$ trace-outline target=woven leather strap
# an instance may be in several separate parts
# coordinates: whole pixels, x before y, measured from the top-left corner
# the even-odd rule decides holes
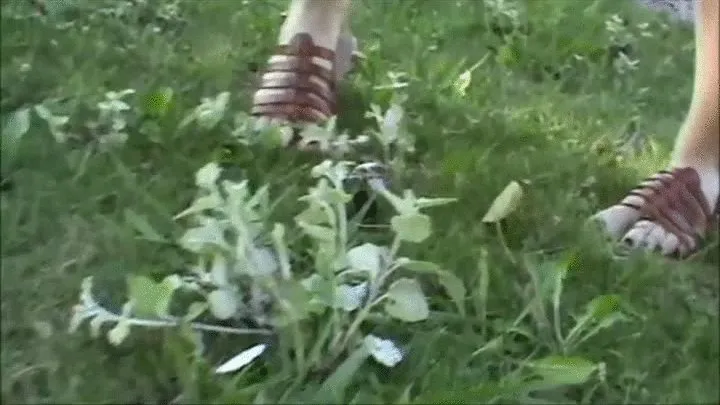
[[[253,101],[252,115],[283,119],[291,122],[310,123],[317,123],[325,120],[335,114],[336,110],[335,76],[333,71],[325,68],[313,62],[313,58],[319,58],[333,62],[335,58],[334,51],[315,45],[309,34],[301,33],[293,37],[291,41],[286,45],[279,46],[276,55],[285,56],[284,60],[269,62]]]
[[[642,218],[660,224],[666,231],[675,235],[678,239],[688,250],[692,249],[691,239],[698,240],[705,236],[711,226],[713,213],[702,191],[699,175],[693,168],[676,168],[670,171],[660,171],[655,175],[645,180],[628,194],[628,196],[636,196],[643,200],[641,204],[632,204],[625,199],[621,204],[638,210],[641,214]]]

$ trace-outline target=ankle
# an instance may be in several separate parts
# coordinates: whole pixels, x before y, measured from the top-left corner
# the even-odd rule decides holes
[[[292,0],[287,17],[280,31],[279,44],[286,44],[291,41],[293,37],[299,33],[306,33],[310,35],[315,45],[329,49],[334,50],[339,39],[349,3],[347,0]]]

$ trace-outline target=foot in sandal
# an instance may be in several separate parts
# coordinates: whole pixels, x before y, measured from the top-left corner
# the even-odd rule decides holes
[[[695,41],[696,45],[694,89],[691,105],[687,117],[678,137],[670,170],[658,173],[643,182],[618,204],[596,214],[594,218],[603,223],[609,233],[631,247],[659,251],[668,256],[685,257],[701,248],[701,241],[711,231],[717,231],[717,223],[720,188],[720,86],[718,62],[720,42],[718,38],[718,17],[720,9],[718,0],[696,1]]]
[[[290,6],[287,18],[281,30],[278,47],[274,55],[270,57],[259,86],[253,97],[252,115],[267,118],[271,123],[294,124],[321,124],[338,113],[337,98],[337,84],[344,74],[351,69],[356,49],[356,43],[345,23],[346,16],[350,5],[350,0],[292,0]],[[290,144],[295,144],[298,139],[294,139]]]

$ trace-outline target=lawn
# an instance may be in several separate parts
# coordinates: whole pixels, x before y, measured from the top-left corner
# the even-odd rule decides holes
[[[397,136],[414,140],[415,150],[394,160],[390,191],[401,198],[408,188],[418,197],[457,199],[451,203],[421,210],[396,202],[404,211],[390,223],[394,208],[381,195],[363,226],[340,219],[349,233],[326,235],[330,227],[293,219],[309,205],[299,199],[315,181],[310,172],[323,158],[271,146],[272,132],[255,139],[246,116],[259,71],[272,50],[286,1],[96,0],[91,2],[47,0],[45,16],[26,1],[2,1],[2,222],[2,403],[564,403],[719,403],[718,237],[690,260],[680,263],[643,253],[617,255],[615,246],[585,222],[592,213],[617,201],[641,178],[663,167],[692,92],[693,27],[621,0],[357,1],[352,24],[366,58],[342,86],[343,112],[336,125],[351,135],[384,133],[367,110],[405,111]],[[225,294],[207,294],[211,312],[203,306],[202,293],[178,290],[169,312],[180,317],[193,299],[198,323],[272,330],[268,336],[192,332],[189,322],[173,328],[132,328],[127,338],[114,344],[104,335],[114,324],[107,321],[98,337],[91,336],[86,320],[73,334],[67,330],[85,278],[92,275],[94,299],[117,314],[131,295],[135,319],[159,319],[174,273],[185,277],[201,256],[220,260],[219,249],[197,235],[210,229],[176,216],[190,205],[201,187],[210,188],[218,167],[224,180],[246,181],[252,193],[267,184],[268,199],[258,208],[264,241],[287,249],[292,277],[233,275],[235,286],[269,288],[291,306],[273,305],[264,326],[256,305],[253,322],[217,315],[235,308]],[[351,255],[369,281],[388,269],[373,262],[379,246],[391,246],[396,256],[413,258],[380,285],[385,301],[372,308],[366,303],[326,304],[298,282],[314,272],[339,283],[328,258],[338,237],[357,250]],[[260,343],[266,352],[239,371],[218,375],[215,368],[236,354]],[[371,349],[369,336],[392,340],[404,358],[392,368],[387,351]],[[491,205],[508,184],[515,193],[496,202],[503,219],[482,221]],[[284,243],[273,229],[274,223],[284,223]],[[325,198],[342,198],[340,190],[325,191]],[[421,237],[429,215],[432,235]],[[236,200],[235,212],[252,211]],[[343,203],[333,203],[333,213],[345,211]]]

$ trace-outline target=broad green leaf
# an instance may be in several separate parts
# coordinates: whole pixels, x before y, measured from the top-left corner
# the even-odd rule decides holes
[[[209,162],[204,166],[197,171],[195,177],[195,182],[198,187],[208,190],[212,190],[216,187],[216,183],[220,176],[222,170],[219,165],[215,162]]]
[[[353,377],[369,356],[370,352],[365,344],[361,344],[358,348],[353,351],[348,357],[323,383],[314,398],[314,402],[319,403],[342,403],[345,392]]]
[[[266,350],[267,346],[266,344],[259,344],[244,350],[216,368],[215,373],[218,374],[223,374],[235,371],[249,364],[262,354]]]
[[[582,384],[589,380],[589,379],[598,366],[594,363],[584,358],[578,357],[551,356],[529,363],[529,367],[539,376],[543,378],[543,382],[538,383],[548,388],[558,386]]]
[[[2,141],[0,144],[2,156],[3,160],[7,159],[9,161],[15,158],[21,139],[28,131],[30,127],[30,112],[29,108],[24,108],[14,112],[7,120],[2,130]]]
[[[319,205],[310,203],[312,204],[300,213],[295,216],[295,221],[310,224],[316,225],[329,224],[328,217],[326,211],[322,209]]]
[[[317,273],[313,273],[312,275],[300,281],[301,285],[309,292],[311,293],[310,303],[312,311],[322,312],[323,309],[332,305],[337,302],[336,292],[336,288],[334,284]]]
[[[376,190],[381,195],[390,203],[398,214],[407,216],[412,215],[418,213],[418,207],[416,207],[416,201],[413,199],[401,198],[389,191],[384,189]]]
[[[288,280],[280,280],[276,281],[276,293],[279,300],[279,308],[281,312],[277,314],[275,321],[277,325],[282,326],[305,319],[310,315],[312,295],[305,287],[301,281],[292,279]]]
[[[147,276],[138,275],[128,277],[128,290],[130,298],[134,304],[133,309],[139,314],[145,315],[164,316],[168,314],[169,307],[173,294],[180,284],[176,276],[169,276],[159,283],[155,282]]]
[[[462,281],[455,274],[445,271],[438,274],[440,284],[444,287],[445,291],[455,304],[457,306],[458,310],[462,316],[465,316],[465,303],[466,289]]]
[[[575,325],[569,333],[566,340],[570,343],[576,344],[592,336],[586,333],[584,337],[580,340],[580,336],[594,326],[593,335],[601,330],[610,326],[618,321],[625,320],[620,311],[621,298],[617,295],[602,295],[594,298],[591,301],[586,307],[585,313],[579,317]]]
[[[152,227],[145,217],[135,213],[132,209],[126,208],[124,212],[125,221],[135,229],[141,235],[143,239],[153,242],[165,243],[167,240]]]
[[[229,92],[222,92],[213,99],[204,99],[199,107],[198,106],[195,112],[195,120],[200,127],[206,130],[209,130],[215,127],[223,117],[226,111],[229,99]]]
[[[165,115],[172,100],[173,96],[173,89],[169,87],[164,87],[146,95],[144,102],[144,110],[146,114],[156,117],[161,117]]]
[[[392,340],[379,338],[373,335],[369,335],[364,338],[364,343],[368,348],[372,357],[380,363],[388,367],[393,367],[401,361],[403,357],[403,352]]]
[[[127,279],[129,297],[134,303],[134,309],[138,315],[154,315],[156,306],[158,305],[159,296],[158,296],[156,283],[149,277],[142,275],[130,275]]]
[[[515,181],[511,181],[506,187],[495,199],[482,220],[482,222],[489,223],[497,222],[503,219],[517,209],[523,196],[523,191],[519,183]]]
[[[429,216],[419,213],[415,213],[411,214],[404,214],[393,216],[391,219],[391,227],[393,230],[401,240],[416,243],[420,243],[429,237],[431,233],[431,220]]]
[[[426,319],[429,315],[429,307],[424,294],[418,282],[415,280],[407,278],[401,278],[392,283],[387,292],[387,297],[385,303],[385,311],[391,316],[406,322],[416,322]]]
[[[209,293],[207,299],[211,313],[218,319],[223,320],[231,318],[239,310],[240,303],[236,293],[226,288],[221,289],[217,289]]]
[[[109,342],[114,346],[118,346],[126,339],[129,334],[130,329],[130,325],[126,319],[122,319],[111,329],[108,331],[107,336]]]
[[[347,252],[347,259],[352,269],[369,272],[368,273],[372,279],[373,279],[379,275],[383,269],[385,253],[384,249],[371,243],[366,243],[354,247]]]

